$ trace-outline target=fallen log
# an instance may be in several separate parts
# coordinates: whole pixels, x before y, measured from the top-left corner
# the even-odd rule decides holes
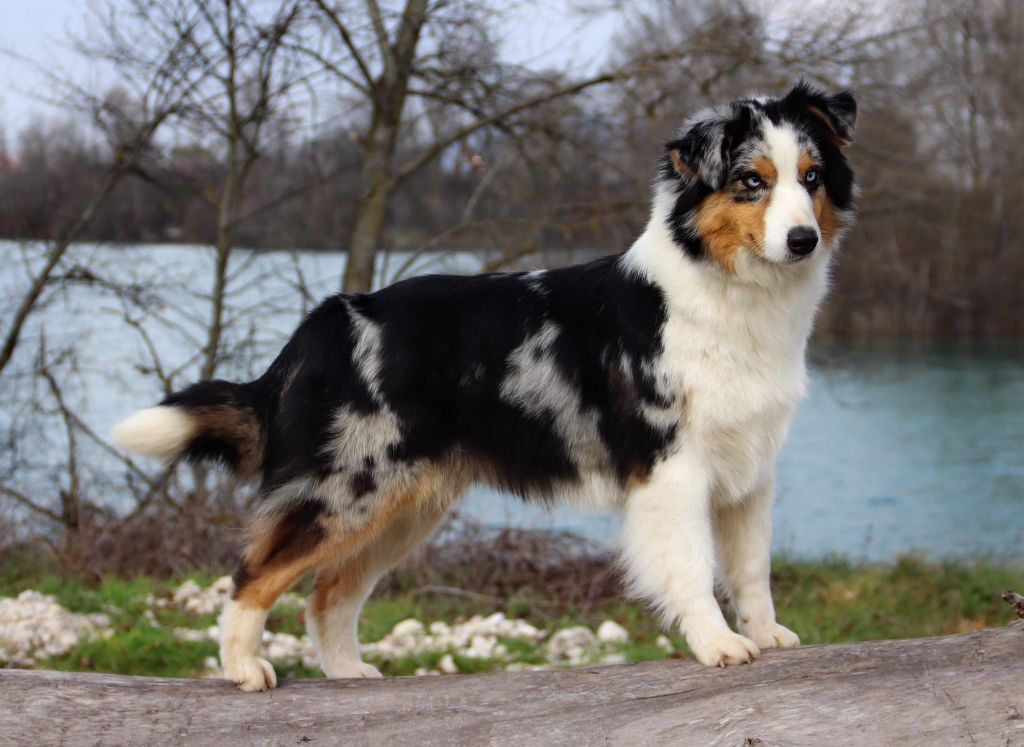
[[[285,680],[277,690],[245,695],[223,680],[180,680],[42,671],[0,670],[0,744],[274,745],[278,744],[413,745],[487,744],[630,745],[902,745],[1024,745],[1024,621],[1007,627],[944,637],[822,646],[770,652],[751,666],[707,670],[688,659],[560,671],[374,680]]]

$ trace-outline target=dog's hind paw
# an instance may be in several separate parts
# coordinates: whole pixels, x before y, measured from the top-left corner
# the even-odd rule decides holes
[[[360,661],[350,661],[334,666],[325,668],[325,673],[328,678],[380,678],[384,675],[373,665]]]
[[[759,626],[741,626],[742,633],[756,643],[761,649],[780,648],[794,648],[800,646],[800,638],[792,631],[777,623],[772,622],[768,624]]]
[[[698,661],[707,666],[724,667],[728,665],[749,663],[760,657],[760,651],[758,645],[747,637],[729,631],[719,633],[709,636],[687,636],[687,642]]]
[[[240,690],[247,692],[255,692],[275,688],[277,684],[276,673],[271,663],[264,659],[253,656],[239,659],[233,662],[224,664],[224,678],[234,681]]]

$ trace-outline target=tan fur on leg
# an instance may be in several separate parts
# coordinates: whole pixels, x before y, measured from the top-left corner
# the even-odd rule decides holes
[[[435,505],[419,504],[395,518],[393,523],[358,555],[338,561],[318,572],[315,589],[309,600],[307,610],[307,628],[317,650],[322,669],[328,677],[380,677],[378,669],[360,660],[358,637],[358,621],[360,609],[379,578],[402,559],[434,530],[446,511]]]
[[[335,518],[314,513],[311,521],[300,522],[294,505],[275,514],[261,517],[252,524],[242,566],[236,574],[236,590],[221,619],[221,661],[226,677],[235,681],[243,691],[260,690],[277,686],[271,664],[259,658],[259,647],[267,614],[280,595],[311,570],[333,566],[346,569],[320,594],[325,604],[332,599],[345,601],[342,607],[356,599],[355,611],[339,620],[340,629],[355,629],[358,610],[376,579],[436,526],[464,484],[452,470],[443,472],[435,467],[422,473],[412,487],[397,494],[361,528],[352,532]],[[318,632],[323,633],[334,627],[326,616]],[[351,648],[358,663],[358,644]],[[347,663],[337,671],[353,671]],[[353,657],[339,657],[346,663]],[[347,652],[345,644],[338,649]]]

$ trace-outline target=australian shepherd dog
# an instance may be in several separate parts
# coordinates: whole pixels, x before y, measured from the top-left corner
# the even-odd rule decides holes
[[[710,667],[751,662],[765,648],[798,646],[798,636],[777,622],[769,587],[774,464],[806,385],[805,348],[838,242],[854,216],[855,185],[843,148],[851,142],[857,107],[850,92],[829,95],[802,82],[782,97],[753,96],[696,114],[662,150],[648,226],[627,252],[563,269],[481,275],[416,277],[372,293],[332,295],[307,316],[264,375],[252,382],[202,381],[123,421],[113,435],[123,448],[163,459],[217,460],[261,485],[229,603],[222,614],[220,656],[225,676],[249,692],[276,686],[275,671],[258,653],[267,613],[280,594],[311,571],[316,574],[305,620],[328,677],[377,677],[380,672],[360,659],[357,625],[360,608],[379,578],[428,536],[471,484],[480,482],[537,502],[565,501],[624,514],[619,552],[629,587],[681,630],[697,660]],[[734,633],[715,599],[716,578],[727,587],[736,616]]]

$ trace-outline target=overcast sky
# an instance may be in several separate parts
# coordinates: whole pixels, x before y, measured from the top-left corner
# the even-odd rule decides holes
[[[513,14],[510,23],[502,24],[506,37],[505,46],[506,58],[516,62],[546,65],[561,65],[593,69],[603,60],[617,21],[611,14],[586,19],[570,14],[571,0],[542,0],[523,3]],[[98,91],[110,85],[67,49],[67,31],[82,32],[88,8],[87,0],[0,0],[0,47],[43,64],[54,65],[74,74],[75,79]],[[31,121],[34,115],[54,111],[38,100],[38,95],[46,96],[47,84],[31,66],[0,56],[0,130],[6,134],[9,143]]]

